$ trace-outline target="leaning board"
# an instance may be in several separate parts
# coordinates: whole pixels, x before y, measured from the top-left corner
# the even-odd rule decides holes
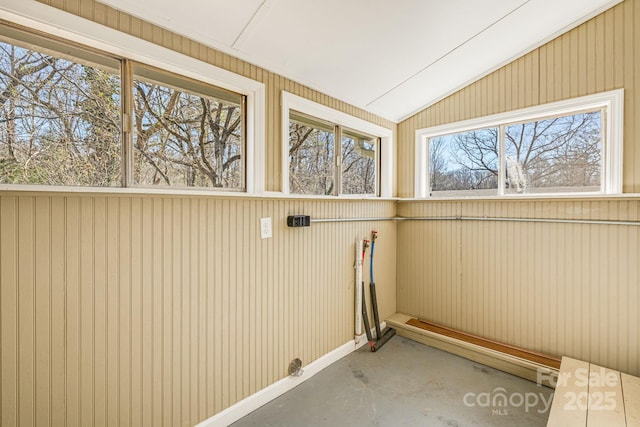
[[[640,378],[575,359],[563,356],[547,426],[552,427],[613,427],[617,426],[640,427]]]

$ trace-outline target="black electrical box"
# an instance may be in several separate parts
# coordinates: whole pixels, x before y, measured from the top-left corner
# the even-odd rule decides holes
[[[290,227],[306,227],[310,226],[310,216],[306,215],[292,215],[287,217],[287,226]]]

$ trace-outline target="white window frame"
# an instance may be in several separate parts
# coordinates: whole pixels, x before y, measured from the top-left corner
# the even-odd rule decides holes
[[[282,131],[282,174],[281,189],[282,193],[298,197],[324,198],[328,197],[355,198],[371,198],[375,197],[386,198],[392,198],[392,192],[394,168],[393,156],[394,136],[393,130],[350,115],[291,93],[282,90],[281,101],[282,117],[281,127]],[[356,131],[380,138],[380,145],[379,152],[380,160],[378,173],[380,190],[379,195],[356,195],[342,194],[335,196],[306,196],[290,193],[289,182],[289,132],[290,110],[296,111]]]
[[[610,91],[541,105],[518,110],[437,126],[415,130],[415,198],[460,198],[515,197],[552,197],[559,198],[574,195],[617,195],[622,193],[623,162],[624,89]],[[552,116],[569,115],[592,109],[603,109],[602,123],[603,129],[601,190],[597,192],[528,193],[520,194],[505,193],[504,188],[497,188],[495,196],[475,196],[466,191],[463,196],[430,196],[428,142],[430,138],[491,127],[500,128],[513,123],[529,122]]]
[[[244,192],[217,191],[206,188],[185,189],[166,187],[152,189],[136,187],[86,187],[8,184],[0,186],[0,190],[86,192],[184,194],[202,193],[227,195],[238,194],[260,194],[264,192],[265,172],[265,84],[171,50],[34,1],[16,0],[4,0],[0,8],[0,19],[58,37],[80,43],[114,55],[164,70],[241,94],[246,97],[246,119],[245,178],[246,188]]]

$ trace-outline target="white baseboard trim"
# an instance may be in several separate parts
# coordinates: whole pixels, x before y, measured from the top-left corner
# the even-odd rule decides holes
[[[225,427],[245,416],[312,377],[322,370],[340,359],[356,350],[355,341],[352,340],[328,353],[307,365],[303,366],[303,374],[298,377],[288,376],[253,394],[220,412],[208,419],[196,425],[196,427]]]
[[[303,374],[298,377],[286,377],[272,384],[229,407],[196,425],[195,427],[226,427],[295,387],[337,361],[368,343],[365,334],[363,334],[328,353],[307,365],[303,366]],[[381,322],[381,329],[386,328],[386,322]],[[372,329],[374,335],[376,331]]]

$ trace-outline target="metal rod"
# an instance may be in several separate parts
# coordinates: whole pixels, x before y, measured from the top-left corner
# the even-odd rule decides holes
[[[311,219],[311,223],[349,222],[380,221],[483,221],[506,222],[550,223],[588,224],[593,225],[613,225],[636,226],[640,226],[640,221],[595,220],[563,219],[523,218],[480,217],[449,216],[451,217],[383,217],[361,218],[335,218]]]
[[[397,217],[375,217],[371,218],[329,218],[317,219],[311,218],[310,223],[320,223],[341,222],[352,222],[375,221],[390,221],[397,220]]]
[[[627,221],[605,220],[596,220],[564,219],[548,218],[550,219],[538,218],[513,218],[491,217],[469,217],[457,216],[455,217],[421,217],[407,218],[395,217],[399,220],[427,220],[434,221],[438,220],[443,221],[453,220],[466,221],[483,221],[506,222],[518,222],[541,223],[562,223],[579,224],[602,225],[615,225],[640,226],[640,221]]]

